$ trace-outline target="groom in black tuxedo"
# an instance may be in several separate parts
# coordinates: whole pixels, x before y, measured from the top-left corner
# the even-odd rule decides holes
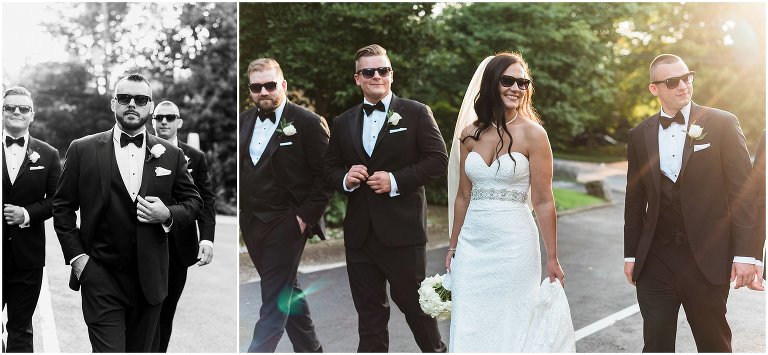
[[[429,107],[416,101],[399,98],[392,93],[393,71],[385,49],[375,44],[359,49],[355,57],[355,81],[364,94],[364,101],[334,119],[329,147],[325,159],[325,176],[331,186],[349,197],[344,225],[347,268],[353,299],[359,318],[359,352],[387,352],[389,343],[388,333],[389,307],[385,285],[389,282],[393,300],[404,314],[418,345],[423,352],[446,352],[446,346],[441,340],[436,321],[420,309],[417,290],[425,277],[425,246],[427,239],[425,184],[446,174],[448,161],[445,144]]]
[[[661,111],[645,120],[629,132],[628,169],[625,210],[625,273],[630,283],[636,285],[638,301],[643,318],[644,352],[674,352],[678,312],[682,303],[699,352],[731,352],[731,331],[725,316],[730,281],[735,281],[735,288],[746,287],[758,289],[755,262],[760,256],[759,244],[754,235],[755,217],[753,208],[754,198],[749,182],[751,164],[744,137],[736,117],[730,113],[692,103],[694,74],[678,56],[666,54],[657,57],[651,65],[649,90],[661,102]]]
[[[317,338],[305,296],[297,281],[297,270],[308,236],[317,235],[324,240],[323,214],[332,192],[322,178],[323,156],[328,144],[329,135],[327,123],[323,118],[286,100],[287,83],[278,63],[274,59],[262,58],[249,63],[248,70],[250,96],[257,106],[240,114],[240,161],[239,198],[241,211],[239,220],[243,238],[251,258],[260,276],[262,305],[248,352],[274,352],[284,331],[286,330],[296,352],[323,352],[322,346]]]
[[[44,221],[52,216],[52,200],[61,171],[58,151],[46,143],[30,136],[28,129],[35,115],[31,93],[23,87],[14,87],[5,91],[3,95],[2,190],[3,214],[2,245],[3,274],[2,285],[2,307],[7,310],[7,345],[2,351],[7,352],[33,352],[33,338],[32,317],[39,297],[45,260],[45,236]]]
[[[153,109],[150,84],[140,75],[134,74],[117,81],[111,107],[117,121],[113,129],[74,140],[68,149],[62,175],[58,183],[53,203],[54,226],[61,244],[66,263],[72,265],[70,288],[81,291],[84,317],[94,352],[150,352],[162,303],[168,292],[168,232],[185,227],[194,221],[202,207],[202,201],[193,183],[182,151],[166,141],[146,133],[145,124]],[[80,224],[78,228],[76,212],[80,209]]]

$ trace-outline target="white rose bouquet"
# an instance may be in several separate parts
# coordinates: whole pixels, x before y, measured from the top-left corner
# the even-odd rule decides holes
[[[446,276],[437,274],[432,277],[427,277],[422,282],[418,291],[419,295],[419,301],[421,309],[430,316],[439,320],[446,320],[450,319],[451,313],[451,292],[442,285]]]

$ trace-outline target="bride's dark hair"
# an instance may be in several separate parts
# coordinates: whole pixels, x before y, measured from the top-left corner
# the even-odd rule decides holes
[[[480,134],[494,124],[499,138],[502,138],[502,130],[511,139],[507,150],[511,158],[512,146],[512,137],[506,125],[507,121],[505,107],[502,101],[499,89],[499,81],[504,71],[510,66],[516,63],[521,63],[527,78],[531,78],[528,66],[520,54],[511,52],[498,53],[488,63],[483,73],[479,91],[475,99],[474,108],[478,118],[473,124],[476,128],[473,134],[465,137],[461,140],[462,144],[469,137],[479,142]],[[539,123],[540,119],[532,104],[532,97],[534,89],[532,81],[525,91],[517,109],[517,114],[523,118]],[[496,155],[500,152],[503,145],[503,139],[500,139]]]

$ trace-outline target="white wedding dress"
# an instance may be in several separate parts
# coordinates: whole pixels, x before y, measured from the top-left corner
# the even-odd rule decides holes
[[[473,186],[469,206],[459,235],[456,253],[451,265],[451,281],[452,303],[449,352],[575,352],[574,334],[568,303],[559,281],[550,284],[547,277],[541,283],[541,256],[538,230],[530,209],[526,203],[530,183],[529,162],[523,154],[514,151],[511,156],[505,152],[488,166],[479,153],[470,152],[465,159],[465,171]]]

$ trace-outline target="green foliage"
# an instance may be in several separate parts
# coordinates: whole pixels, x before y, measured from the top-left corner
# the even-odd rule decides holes
[[[571,190],[554,188],[553,191],[555,200],[556,210],[560,212],[577,208],[581,208],[605,203],[605,201],[599,198],[575,191]]]
[[[347,197],[339,192],[334,192],[324,214],[325,222],[328,227],[340,227],[343,223],[347,205]]]

